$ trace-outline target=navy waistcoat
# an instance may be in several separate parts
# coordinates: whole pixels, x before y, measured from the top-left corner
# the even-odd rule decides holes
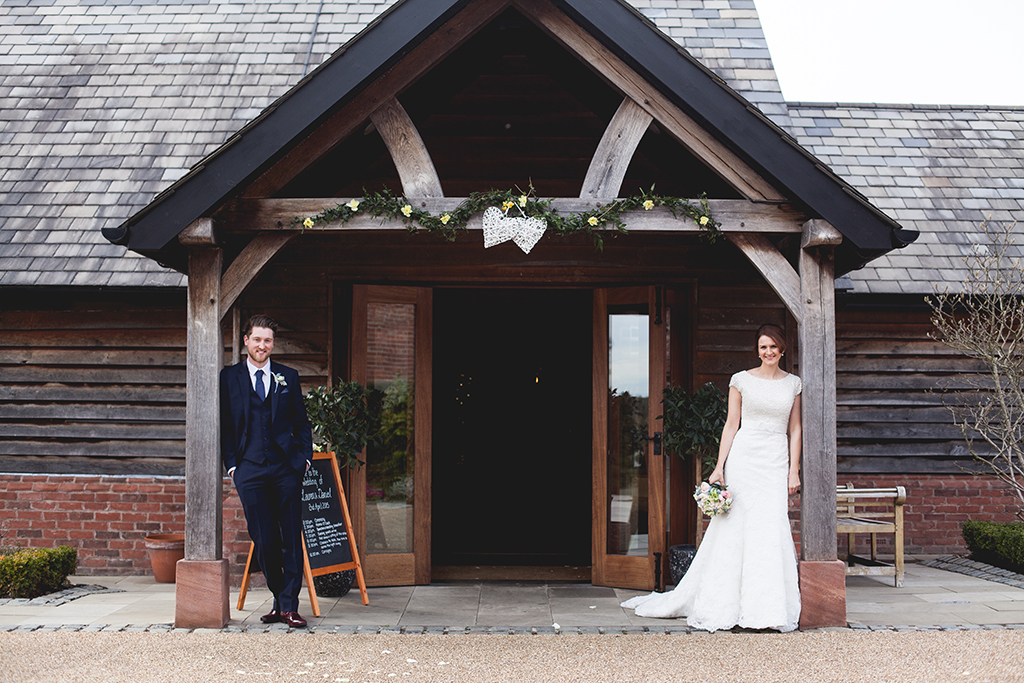
[[[278,462],[285,459],[285,455],[273,436],[271,425],[271,403],[270,396],[261,401],[250,383],[249,399],[250,403],[248,437],[242,459],[257,463],[272,462]],[[273,391],[273,382],[270,389]]]

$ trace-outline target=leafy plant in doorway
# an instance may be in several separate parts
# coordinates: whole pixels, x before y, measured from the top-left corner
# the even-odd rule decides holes
[[[334,387],[323,385],[309,390],[304,399],[313,434],[314,449],[318,451],[334,451],[342,468],[356,468],[365,463],[357,458],[378,431],[378,416],[373,409],[372,392],[357,382],[347,382],[339,381]]]
[[[304,399],[313,434],[314,450],[322,452],[334,451],[341,468],[356,468],[364,464],[358,457],[379,432],[379,409],[373,391],[354,381],[348,382],[339,381],[334,387],[322,385],[309,390]],[[356,577],[355,569],[314,576],[314,584],[317,594],[324,597],[341,597],[348,593]]]
[[[728,403],[726,395],[710,381],[691,393],[682,387],[671,385],[665,387],[663,401],[663,444],[668,453],[683,458],[691,454],[702,463],[702,476],[706,478],[713,470],[717,459],[719,444],[727,415]]]

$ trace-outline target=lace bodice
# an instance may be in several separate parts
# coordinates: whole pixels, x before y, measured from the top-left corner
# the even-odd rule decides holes
[[[768,380],[759,378],[746,371],[742,371],[732,376],[729,386],[737,388],[741,395],[741,417],[740,428],[753,429],[783,434],[787,432],[791,409],[796,396],[801,393],[802,385],[800,378],[792,374],[778,380]]]

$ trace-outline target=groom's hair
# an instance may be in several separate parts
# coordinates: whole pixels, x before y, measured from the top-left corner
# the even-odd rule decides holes
[[[785,334],[781,327],[771,323],[761,325],[758,329],[755,339],[755,347],[756,349],[762,336],[767,336],[773,340],[779,348],[781,352],[785,352],[787,348],[787,344]]]
[[[278,325],[273,319],[266,315],[262,314],[257,314],[250,317],[247,322],[243,335],[245,337],[250,336],[254,327],[270,328],[276,337]]]

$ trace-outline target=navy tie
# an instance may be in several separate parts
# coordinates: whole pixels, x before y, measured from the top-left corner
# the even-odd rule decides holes
[[[263,380],[263,369],[258,369],[255,373],[256,384],[255,388],[258,398],[263,402],[266,398],[266,393]]]

